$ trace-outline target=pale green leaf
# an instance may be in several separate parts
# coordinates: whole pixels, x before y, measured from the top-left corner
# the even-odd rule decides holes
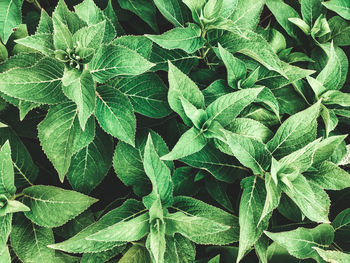
[[[259,223],[267,216],[271,214],[275,208],[276,209],[279,205],[281,197],[281,192],[280,188],[276,185],[272,177],[268,172],[265,176],[265,180],[266,196],[264,207],[261,216],[259,220]]]
[[[13,227],[10,238],[11,240],[11,245],[14,251],[20,260],[24,263],[55,263],[55,251],[46,246],[50,244],[54,241],[54,236],[52,230],[47,228],[41,227],[31,222],[27,219],[21,214],[16,214],[14,218]]]
[[[96,253],[84,253],[81,259],[80,263],[84,263],[107,262],[118,255],[118,254],[122,253],[126,246],[118,246],[120,247],[116,247],[110,250],[100,252]],[[61,263],[65,263],[67,262],[63,262]]]
[[[313,165],[316,165],[321,163],[329,159],[337,148],[343,142],[346,137],[346,135],[339,135],[337,136],[332,136],[322,140],[317,146],[317,148],[315,154],[313,158]]]
[[[313,105],[307,109],[293,115],[286,120],[279,128],[272,139],[267,144],[268,148],[274,156],[278,157],[282,157],[287,155],[290,153],[303,147],[315,139],[316,135],[316,130],[317,124],[316,120],[319,115],[320,106],[320,102],[318,102]]]
[[[0,247],[4,247],[7,244],[8,238],[12,230],[12,218],[13,214],[9,213],[10,214],[5,214],[5,215],[0,217]]]
[[[53,56],[54,54],[55,48],[53,42],[53,37],[51,33],[37,33],[37,34],[29,36],[25,38],[18,39],[14,42],[36,50],[42,53],[47,56]]]
[[[89,240],[104,242],[113,242],[120,241],[127,242],[136,241],[142,238],[148,234],[150,230],[149,220],[149,216],[148,212],[131,219],[127,221],[121,221],[102,230],[98,231],[98,232],[85,238]]]
[[[327,8],[335,12],[344,18],[348,20],[350,20],[350,2],[346,0],[330,0],[332,1],[323,2],[322,4]]]
[[[301,259],[312,258],[318,260],[320,259],[318,254],[312,247],[320,247],[322,248],[327,247],[333,242],[334,236],[334,230],[330,225],[326,224],[322,224],[314,228],[306,228],[300,227],[294,230],[284,232],[274,233],[265,231],[265,234],[274,241],[283,247],[287,249],[290,254],[297,258]]]
[[[193,53],[199,49],[204,45],[205,41],[201,36],[201,30],[199,26],[191,23],[185,28],[180,28],[180,27],[172,29],[166,32],[161,35],[145,35],[150,39],[157,44],[163,48],[168,49],[181,49],[188,53]]]
[[[321,96],[323,104],[328,105],[338,105],[344,107],[350,107],[350,95],[349,93],[345,93],[337,90],[331,90],[327,91]]]
[[[187,156],[195,153],[201,150],[207,143],[207,141],[205,137],[197,128],[193,127],[192,127],[183,134],[182,135],[172,150],[167,154],[161,157],[162,160],[174,160],[186,157]]]
[[[260,141],[254,139],[243,135],[237,134],[227,131],[223,131],[226,138],[226,142],[230,148],[234,156],[246,167],[250,168],[254,174],[258,174],[263,175],[266,170],[270,164],[271,154],[268,150],[265,144]]]
[[[143,57],[148,60],[150,59],[151,53],[152,53],[154,44],[151,40],[144,36],[136,35],[127,35],[116,38],[112,43],[118,45],[124,46],[130,49],[135,51]]]
[[[59,103],[65,100],[61,87],[61,81],[63,74],[64,66],[56,60],[49,58],[45,58],[28,68],[14,68],[5,72],[0,74],[0,91],[12,97],[38,103],[52,104]]]
[[[53,164],[59,175],[61,181],[63,182],[65,176],[69,168],[72,156],[81,149],[89,144],[93,140],[95,133],[95,121],[91,118],[89,119],[86,126],[85,131],[82,131],[79,123],[75,104],[68,102],[51,107],[46,117],[38,126],[38,136],[42,147],[45,153]]]
[[[106,132],[119,139],[134,146],[136,127],[136,119],[133,110],[133,108],[128,98],[122,93],[120,91],[107,86],[100,86],[97,90],[97,99],[96,108],[94,113],[100,125]]]
[[[192,126],[191,122],[184,112],[180,98],[181,96],[188,100],[192,104],[197,108],[202,109],[204,108],[204,97],[196,84],[186,75],[169,61],[169,71],[168,76],[169,82],[168,103],[169,101],[170,108],[177,112],[187,125]]]
[[[23,0],[5,0],[0,2],[0,37],[3,43],[6,44],[10,36],[13,32],[13,29],[18,27],[21,23],[22,19],[22,17],[21,13]]]
[[[341,252],[340,251],[330,250],[325,250],[318,247],[313,247],[321,257],[321,258],[327,262],[332,263],[346,263],[350,261],[350,254]]]
[[[301,0],[301,11],[303,19],[309,26],[312,26],[316,20],[321,14],[324,10],[324,7],[322,7],[322,0]]]
[[[255,29],[259,21],[260,16],[266,0],[237,0],[237,5],[235,10],[232,16],[231,17],[232,21],[240,28],[248,29],[253,30]]]
[[[72,34],[73,34],[81,28],[87,25],[83,20],[79,18],[79,16],[75,13],[69,10],[64,0],[59,0],[57,5],[52,15],[53,20],[59,21],[67,26],[67,27]]]
[[[65,251],[71,253],[95,253],[108,250],[114,247],[123,245],[125,243],[119,242],[99,242],[85,239],[87,237],[119,222],[126,220],[135,216],[139,214],[144,208],[141,202],[137,201],[133,199],[128,199],[119,207],[109,212],[96,222],[92,224],[85,228],[77,234],[69,239],[60,243],[55,244],[48,246],[51,248],[60,250]]]
[[[7,246],[5,244],[0,250],[0,257],[2,261],[2,263],[11,263],[11,257]]]
[[[37,29],[36,34],[53,34],[53,23],[52,19],[49,15],[45,10],[46,9],[42,9],[41,12],[39,23]]]
[[[126,47],[118,45],[108,44],[110,45],[103,45],[99,48],[91,61],[88,65],[88,67],[95,80],[101,83],[103,83],[113,77],[123,75],[128,75],[132,76],[141,74],[145,72],[154,66],[154,64],[145,59],[140,55],[136,52]]]
[[[143,246],[136,244],[135,244],[130,248],[128,250],[122,257],[119,261],[118,263],[151,263],[151,260],[148,252],[146,248]]]
[[[72,38],[74,45],[84,47],[92,48],[96,49],[101,45],[103,38],[103,34],[105,31],[106,26],[106,22],[105,20],[101,22],[87,27],[84,27],[80,29],[74,34]]]
[[[298,174],[295,179],[290,182],[291,187],[284,184],[285,183],[280,184],[282,189],[295,203],[299,207],[303,214],[311,220],[316,222],[323,223],[329,223],[328,215],[330,206],[330,200],[326,192],[319,186],[313,183],[308,181],[303,175]]]
[[[24,196],[23,203],[29,207],[32,211],[25,212],[26,217],[38,225],[45,227],[57,227],[62,225],[74,218],[84,211],[98,200],[82,194],[81,193],[52,186],[35,185],[27,188],[23,190]]]
[[[148,196],[144,197],[143,201],[146,207],[150,208],[153,202],[159,198],[161,201],[163,206],[166,207],[171,206],[172,202],[173,185],[171,179],[171,173],[168,167],[161,161],[157,152],[151,136],[149,133],[147,140],[144,152],[144,158],[143,162],[144,166],[144,169],[152,184],[153,188],[152,192]]]
[[[239,250],[237,258],[237,263],[241,260],[252,245],[254,245],[263,233],[263,231],[267,229],[270,216],[264,218],[261,222],[260,220],[263,210],[266,197],[266,192],[264,183],[261,179],[256,176],[250,176],[241,181],[241,185],[243,189],[243,191],[240,202],[239,215],[239,224],[240,228],[239,241]]]
[[[72,33],[69,29],[65,22],[61,21],[60,19],[53,15],[53,28],[54,26],[53,40],[54,46],[56,50],[68,50],[73,48],[73,44]]]
[[[350,174],[333,163],[328,161],[324,161],[317,169],[317,171],[311,174],[306,176],[308,180],[313,182],[318,185],[324,189],[329,190],[341,190],[345,188],[350,187]]]
[[[78,118],[81,127],[83,131],[89,118],[95,110],[96,99],[96,95],[95,84],[91,75],[88,70],[84,70],[82,73],[77,70],[70,70],[66,71],[63,77],[63,91],[66,96],[74,102],[75,102],[77,106]]]
[[[16,192],[16,188],[14,184],[14,171],[11,156],[11,150],[9,141],[7,141],[2,145],[0,149],[0,194],[5,194],[8,198],[12,197],[15,193]]]

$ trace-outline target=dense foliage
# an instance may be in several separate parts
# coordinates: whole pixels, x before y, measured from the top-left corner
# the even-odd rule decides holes
[[[173,263],[284,262],[350,262],[350,177],[349,170],[350,89],[348,57],[350,53],[350,0],[130,0],[107,1],[79,0],[0,0],[0,262],[48,263],[67,262]]]

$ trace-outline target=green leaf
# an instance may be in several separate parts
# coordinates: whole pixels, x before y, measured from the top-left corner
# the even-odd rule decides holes
[[[84,132],[86,124],[95,109],[96,94],[95,85],[92,76],[88,70],[84,70],[82,73],[77,70],[70,70],[66,71],[63,77],[63,91],[66,96],[74,102],[76,103],[77,107],[79,123]]]
[[[188,20],[189,20],[188,13],[182,1],[176,0],[172,0],[168,1],[164,0],[154,0],[155,5],[164,17],[175,26],[178,27],[183,27]]]
[[[106,132],[119,139],[134,146],[136,127],[136,119],[133,110],[133,108],[129,100],[124,94],[117,90],[106,86],[100,86],[97,90],[97,99],[96,108],[94,113],[100,125]]]
[[[239,81],[245,78],[246,74],[246,67],[244,63],[240,60],[236,58],[229,52],[225,49],[219,44],[218,48],[219,48],[220,55],[224,63],[227,70],[227,77],[229,86],[233,88],[237,88],[238,86],[238,81]]]
[[[91,192],[94,188],[100,184],[103,179],[107,174],[110,168],[112,163],[113,149],[113,141],[111,137],[104,133],[101,129],[97,128],[96,131],[96,135],[93,141],[74,155],[73,155],[69,169],[67,173],[67,178],[70,184],[74,190],[87,194]]]
[[[81,20],[77,14],[69,10],[64,0],[59,0],[57,5],[52,15],[53,20],[59,21],[67,26],[67,27],[72,34],[73,34],[81,28],[87,25],[86,24],[83,20]]]
[[[154,201],[159,198],[162,202],[162,206],[167,207],[171,205],[172,203],[173,185],[171,179],[171,174],[169,168],[161,161],[153,143],[151,135],[149,133],[147,140],[144,152],[144,159],[143,161],[144,165],[144,169],[152,184],[153,188],[152,192],[147,196],[143,198],[143,202],[147,208],[150,208]]]
[[[116,38],[112,43],[115,45],[120,45],[128,48],[135,51],[143,57],[149,60],[152,52],[153,47],[153,43],[151,40],[144,36],[134,35],[127,35]]]
[[[249,30],[244,30],[241,34],[229,32],[225,34],[219,39],[219,43],[226,49],[233,54],[237,52],[241,53],[257,61],[270,70],[275,71],[285,77],[284,71],[281,65],[281,61],[275,53],[272,48],[268,43],[261,35]]]
[[[8,247],[5,245],[1,247],[3,248],[1,249],[0,250],[0,257],[3,261],[1,262],[6,263],[11,263],[11,258]]]
[[[57,60],[49,58],[44,58],[29,68],[14,68],[0,74],[0,91],[12,97],[38,103],[52,104],[59,103],[65,100],[65,97],[62,92],[61,85],[61,81],[63,74],[64,67],[61,63],[57,63]]]
[[[317,148],[315,154],[313,158],[313,165],[316,165],[321,163],[329,159],[337,148],[343,142],[346,137],[346,135],[339,135],[337,136],[332,136],[322,140],[317,146]]]
[[[10,238],[11,240],[11,245],[14,251],[20,260],[25,263],[37,262],[40,263],[55,263],[55,252],[51,249],[46,246],[54,241],[54,236],[52,230],[47,228],[41,227],[31,222],[27,219],[21,214],[16,214],[14,218],[13,227]]]
[[[344,253],[339,251],[331,250],[325,250],[318,247],[313,247],[321,257],[324,261],[332,263],[332,262],[341,263],[345,263],[350,261],[350,254]]]
[[[200,22],[199,19],[200,19],[201,11],[204,6],[206,2],[205,0],[182,0],[183,3],[187,5],[187,7],[191,10],[192,14],[193,20],[198,23]]]
[[[343,56],[344,52],[340,48],[336,47],[335,48],[333,43],[329,46],[326,45],[322,46],[327,52],[328,57],[328,61],[323,69],[318,75],[316,79],[328,90],[340,90],[344,83],[344,78],[347,73],[348,62],[346,58]]]
[[[101,83],[104,83],[111,78],[117,76],[124,75],[128,75],[132,76],[141,74],[145,72],[154,66],[154,64],[148,61],[136,52],[128,48],[118,45],[108,44],[110,45],[103,45],[99,48],[91,61],[88,65],[88,67],[95,80]]]
[[[238,241],[239,229],[238,222],[238,218],[220,209],[193,198],[189,197],[182,197],[175,197],[174,200],[173,207],[189,216],[204,218],[211,223],[213,221],[220,224],[215,226],[220,228],[225,227],[227,230],[211,234],[205,233],[198,228],[199,236],[192,236],[193,241],[198,244],[210,244],[223,245],[231,243]],[[184,227],[188,229],[191,226],[184,225]]]
[[[0,37],[3,43],[6,44],[10,36],[13,32],[13,29],[18,27],[21,23],[22,19],[21,12],[23,0],[5,0],[0,3]]]
[[[53,37],[51,33],[37,33],[34,35],[32,35],[24,38],[18,39],[14,42],[36,50],[47,56],[53,57],[55,49],[53,42]]]
[[[119,246],[125,244],[121,242],[99,242],[85,239],[87,237],[119,222],[124,221],[137,215],[145,208],[142,203],[133,199],[127,199],[120,207],[116,208],[104,215],[101,219],[85,228],[77,234],[69,239],[60,243],[55,244],[48,246],[51,248],[64,251],[71,253],[95,253],[108,250],[114,247]]]
[[[97,38],[103,37],[103,41],[104,43],[108,43],[115,38],[116,32],[114,27],[112,23],[106,16],[99,7],[97,7],[93,0],[86,0],[81,3],[75,6],[74,7],[76,13],[80,18],[81,19],[86,22],[88,26],[92,26],[102,22],[105,22],[105,27],[100,33],[100,37]],[[101,33],[103,32],[104,34]]]
[[[180,138],[172,150],[167,154],[161,157],[162,160],[175,160],[186,157],[187,156],[195,153],[201,150],[207,143],[207,141],[204,135],[197,128],[193,127],[192,127],[183,134],[182,134]]]
[[[16,192],[16,188],[14,184],[14,171],[11,156],[11,150],[9,141],[6,142],[1,146],[0,151],[0,172],[1,170],[0,179],[0,194],[4,194],[9,198],[13,196]]]
[[[267,148],[265,144],[259,141],[252,138],[242,135],[223,130],[226,138],[226,142],[230,148],[234,156],[246,167],[250,168],[254,174],[258,174],[263,175],[270,163],[271,155]]]
[[[330,206],[330,200],[326,192],[319,186],[313,183],[308,181],[302,174],[298,174],[295,179],[290,182],[291,187],[284,184],[280,184],[282,189],[295,203],[299,207],[303,214],[311,220],[316,222],[323,223],[329,223],[328,215]]]
[[[46,117],[38,126],[38,137],[45,153],[53,164],[59,175],[61,181],[63,182],[65,176],[69,168],[72,156],[81,149],[89,144],[93,140],[95,133],[95,121],[91,118],[89,119],[86,126],[85,131],[82,131],[78,120],[75,104],[68,102],[51,107]]]
[[[290,153],[303,147],[315,139],[316,135],[316,130],[317,124],[316,120],[319,115],[320,105],[320,101],[319,101],[307,109],[293,115],[286,120],[279,128],[272,139],[267,144],[268,148],[273,155],[277,157],[282,157],[287,155]]]
[[[331,1],[323,2],[322,4],[327,7],[326,8],[331,10],[335,12],[344,18],[348,20],[350,20],[350,4],[348,1],[344,0],[329,0]]]
[[[164,257],[165,262],[174,263],[187,262],[191,262],[195,260],[196,252],[194,244],[191,241],[184,237],[179,234],[175,234],[174,238],[166,234],[166,249]]]
[[[182,212],[177,212],[172,214],[169,214],[164,217],[166,225],[166,233],[173,236],[175,233],[179,233],[185,237],[196,243],[200,243],[197,238],[207,235],[219,233],[228,230],[231,226],[221,224],[203,217],[195,216],[189,216]]]
[[[84,253],[81,259],[80,263],[86,263],[103,262],[107,262],[119,254],[122,253],[125,248],[125,246],[118,246],[120,247],[116,247],[110,250],[105,251],[97,253]]]
[[[66,24],[54,15],[53,16],[53,23],[54,31],[53,38],[54,46],[56,50],[68,50],[73,48],[73,44],[72,33]]]
[[[274,241],[283,247],[287,249],[290,254],[297,258],[301,259],[312,258],[318,261],[321,259],[313,247],[326,247],[332,243],[334,238],[334,230],[330,225],[326,224],[322,224],[311,229],[300,227],[294,230],[284,232],[274,233],[265,231],[265,234]]]
[[[332,91],[327,91],[321,96],[323,104],[328,105],[338,105],[344,107],[350,107],[350,94],[346,93],[336,90],[330,90]]]
[[[279,206],[281,197],[281,189],[277,186],[272,177],[268,172],[265,176],[265,181],[266,197],[264,207],[261,216],[259,220],[259,224],[266,217],[270,215],[273,211],[275,209]]]
[[[323,13],[324,9],[324,7],[322,7],[322,1],[320,0],[301,0],[301,11],[303,19],[309,26],[312,26],[318,17]]]
[[[38,175],[38,167],[34,163],[26,147],[17,135],[11,128],[7,127],[2,127],[0,130],[0,145],[4,144],[7,140],[10,142],[11,150],[11,157],[13,164],[15,176],[15,186],[18,188],[22,187],[26,185],[30,185],[34,182]]]
[[[240,234],[239,235],[239,250],[237,258],[237,263],[244,257],[245,253],[249,250],[251,246],[255,244],[263,233],[263,231],[267,229],[270,216],[265,218],[259,223],[263,210],[266,197],[266,192],[264,183],[261,179],[256,176],[250,176],[241,181],[241,185],[243,189],[243,191],[240,202],[239,215]]]
[[[350,45],[350,39],[349,35],[350,27],[350,22],[349,22],[338,16],[335,16],[328,20],[328,22],[331,32],[329,38],[333,39],[334,45],[341,46],[345,46]]]
[[[168,72],[169,86],[168,101],[171,109],[178,113],[187,125],[192,126],[191,122],[185,113],[181,102],[180,97],[184,97],[186,99],[197,108],[203,109],[205,105],[204,101],[204,97],[196,84],[186,75],[169,61],[169,74]]]
[[[41,9],[41,13],[39,23],[37,29],[36,34],[53,34],[53,23],[52,19],[49,15],[45,10],[46,9]]]
[[[103,33],[105,32],[106,26],[106,22],[105,20],[101,22],[87,27],[84,27],[80,29],[74,34],[72,38],[74,45],[84,47],[97,49],[102,43],[103,37]]]
[[[258,95],[262,92],[263,88],[254,88],[250,89],[245,89],[227,94],[220,97],[213,102],[207,107],[206,111],[208,115],[209,120],[213,121],[217,121],[224,127],[228,124],[241,113],[241,111],[255,100],[257,99]]]
[[[149,220],[149,216],[148,212],[141,215],[135,217],[127,221],[121,221],[102,230],[98,231],[98,232],[85,238],[89,240],[104,242],[112,242],[120,241],[127,242],[136,241],[142,238],[148,234],[150,230]]]
[[[118,0],[119,5],[124,9],[128,10],[134,13],[147,23],[155,32],[158,32],[158,26],[156,20],[156,9],[152,2],[145,0]]]
[[[136,244],[135,244],[130,248],[128,250],[122,257],[119,261],[118,263],[150,263],[151,261],[149,254],[147,250],[144,246]]]
[[[231,202],[227,194],[226,189],[227,191],[227,186],[225,183],[221,182],[215,178],[208,175],[205,179],[205,187],[209,195],[222,206],[226,209],[231,212],[233,212],[233,210]]]
[[[171,50],[174,49],[181,49],[188,53],[193,53],[199,49],[204,46],[205,40],[201,36],[201,30],[199,26],[195,24],[190,23],[187,28],[180,28],[180,27],[172,29],[166,32],[161,35],[144,35],[163,48]]]
[[[329,190],[341,190],[345,188],[350,187],[350,174],[333,163],[328,161],[325,161],[318,167],[316,172],[311,174],[306,177],[308,180],[313,182],[324,189]]]
[[[166,116],[170,114],[171,110],[167,101],[167,97],[168,89],[164,83],[159,76],[153,73],[146,73],[144,74],[130,78],[121,78],[114,82],[113,83],[113,87],[119,90],[129,97],[135,111],[136,112],[152,118],[161,118]]]
[[[261,13],[263,9],[265,2],[265,0],[237,0],[237,6],[232,16],[231,17],[232,21],[238,26],[236,27],[247,29],[254,30],[256,27],[259,21]]]
[[[273,14],[280,25],[284,28],[288,35],[289,35],[294,38],[297,38],[297,32],[295,26],[287,19],[290,18],[300,18],[298,12],[295,11],[290,5],[286,4],[282,1],[278,0],[267,0],[266,3],[267,6]]]
[[[80,193],[51,186],[36,185],[27,188],[23,190],[24,196],[23,201],[32,211],[25,212],[25,216],[37,225],[51,228],[60,226],[64,224],[68,221],[74,218],[84,211],[98,200],[87,196]]]
[[[5,215],[0,217],[0,247],[2,247],[6,246],[8,239],[9,236],[12,230],[12,220],[13,214],[9,213],[10,214],[5,214]]]
[[[125,32],[121,25],[120,24],[115,11],[112,4],[112,0],[109,0],[106,8],[103,10],[105,17],[109,19],[114,27],[116,32],[117,36],[120,36],[124,34]]]

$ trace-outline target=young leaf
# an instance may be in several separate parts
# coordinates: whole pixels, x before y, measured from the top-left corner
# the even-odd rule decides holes
[[[193,127],[192,127],[183,134],[182,135],[179,140],[171,151],[171,152],[161,157],[162,160],[174,160],[182,158],[200,151],[207,143],[207,141],[204,135],[197,128]]]
[[[224,63],[227,70],[227,77],[229,86],[233,88],[237,88],[238,86],[238,81],[243,79],[246,75],[246,67],[244,63],[240,60],[236,58],[229,52],[225,49],[219,44],[219,49],[220,55]]]
[[[300,227],[294,230],[284,232],[274,233],[265,231],[265,234],[274,241],[288,250],[289,253],[295,257],[301,259],[312,258],[318,261],[321,259],[313,247],[325,247],[329,245],[333,242],[334,236],[334,230],[330,225],[326,224],[322,224],[311,229]]]
[[[95,110],[96,93],[95,86],[92,76],[88,70],[84,70],[82,73],[77,70],[70,70],[66,71],[63,77],[63,91],[66,96],[74,102],[75,102],[77,106],[78,116],[79,122],[82,130],[85,130],[85,126],[89,118]]]
[[[11,263],[11,258],[8,247],[5,245],[1,247],[3,248],[1,249],[0,250],[0,257],[3,261],[3,263]]]
[[[8,239],[9,236],[12,230],[12,219],[13,215],[12,213],[8,213],[3,216],[0,217],[0,226],[1,224],[0,231],[0,247],[5,247],[7,243]]]
[[[1,170],[0,179],[0,194],[5,194],[8,198],[12,197],[15,193],[16,192],[16,188],[14,184],[14,171],[11,156],[11,150],[9,141],[7,141],[4,145],[0,146],[0,172]]]
[[[150,230],[149,220],[149,216],[148,212],[127,221],[122,221],[97,232],[97,233],[91,235],[85,238],[89,240],[104,242],[113,242],[120,241],[127,242],[136,241],[142,238],[148,234]]]
[[[266,197],[266,192],[264,183],[261,179],[256,176],[250,176],[241,181],[241,185],[243,189],[241,200],[240,199],[239,218],[240,231],[239,238],[239,249],[237,259],[238,263],[253,244],[254,245],[263,233],[263,231],[267,229],[269,220],[269,217],[265,217],[261,222],[259,222],[262,215],[263,210]]]
[[[37,29],[36,34],[53,34],[53,23],[52,19],[49,15],[45,10],[46,9],[41,9],[40,21],[39,22]]]
[[[36,50],[47,56],[53,57],[55,49],[53,41],[53,37],[51,33],[37,33],[34,35],[32,35],[24,38],[18,39],[14,42]]]
[[[277,186],[272,177],[268,172],[265,176],[266,199],[265,202],[264,206],[259,222],[260,223],[264,218],[272,213],[274,209],[276,209],[279,205],[281,197],[281,189]]]
[[[313,164],[314,166],[323,162],[329,159],[338,147],[344,140],[346,137],[346,135],[339,135],[337,136],[332,136],[322,140],[317,146],[313,159]]]
[[[18,27],[21,23],[22,18],[21,13],[22,6],[23,0],[14,0],[12,1],[1,1],[0,6],[0,37],[3,43],[6,44],[10,36],[13,32],[13,29]]]
[[[234,156],[245,166],[252,169],[253,173],[262,175],[269,165],[271,159],[271,155],[266,146],[266,145],[259,141],[247,136],[241,135],[226,131],[224,133],[226,138],[226,142],[230,148]]]
[[[108,44],[110,45],[102,45],[97,51],[93,58],[88,65],[88,67],[95,80],[101,83],[105,83],[105,82],[113,77],[123,75],[128,75],[132,76],[141,74],[145,72],[154,66],[154,64],[145,59],[140,55],[136,52],[126,47],[118,45]]]
[[[348,1],[344,0],[330,0],[332,1],[323,2],[322,4],[327,7],[326,8],[331,10],[335,12],[344,18],[348,20],[350,20],[350,4]]]
[[[168,49],[181,49],[188,53],[193,53],[199,49],[202,48],[205,42],[201,35],[201,30],[199,26],[195,24],[190,23],[187,28],[180,28],[180,27],[172,29],[166,32],[161,35],[145,35],[150,39],[157,44],[163,48]]]
[[[316,20],[321,14],[324,10],[324,7],[322,7],[322,1],[320,0],[301,0],[301,11],[303,19],[309,26],[312,26]]]
[[[93,141],[74,155],[73,155],[69,169],[67,173],[67,178],[70,184],[74,190],[87,194],[91,192],[103,179],[107,174],[111,166],[113,153],[113,141],[111,137],[106,134],[98,127],[96,130],[96,135]]]
[[[72,156],[81,149],[89,144],[93,140],[95,133],[95,122],[91,117],[88,121],[84,133],[81,129],[78,119],[75,105],[71,102],[67,102],[51,107],[46,117],[38,126],[38,136],[44,151],[53,164],[57,171],[62,182],[69,168]]]
[[[290,153],[303,147],[315,139],[317,123],[316,120],[319,115],[320,105],[320,101],[305,110],[298,113],[290,117],[280,126],[275,135],[267,144],[268,148],[273,155],[277,157],[282,157],[287,155]]]
[[[123,242],[99,242],[85,239],[87,237],[100,231],[119,222],[124,221],[130,218],[137,216],[144,208],[141,202],[137,201],[133,199],[127,199],[120,207],[116,208],[104,215],[101,219],[85,228],[77,234],[69,239],[60,243],[55,244],[48,246],[51,248],[64,251],[71,253],[95,253],[108,250],[114,247],[123,245]]]
[[[80,193],[51,186],[36,185],[27,188],[23,190],[24,195],[23,202],[25,204],[32,210],[25,213],[26,217],[39,226],[48,227],[57,227],[64,224],[84,211],[98,200],[87,196]]]
[[[97,99],[96,108],[94,113],[100,125],[106,132],[119,139],[129,144],[134,145],[136,128],[136,119],[133,110],[132,106],[129,100],[124,94],[117,90],[106,86],[100,86],[97,90]]]
[[[53,14],[53,23],[54,31],[53,38],[54,46],[56,50],[68,50],[73,48],[73,44],[72,33],[66,24],[55,16]]]
[[[52,104],[59,103],[65,100],[61,87],[61,81],[63,74],[64,67],[61,63],[57,63],[57,60],[49,58],[44,58],[29,68],[14,68],[5,72],[0,74],[0,91],[12,97],[38,103]]]
[[[169,74],[168,72],[169,86],[168,101],[171,109],[178,113],[187,125],[192,126],[191,122],[184,112],[180,98],[182,96],[195,106],[196,108],[201,109],[205,107],[204,101],[204,97],[201,92],[197,86],[188,76],[183,73],[175,66],[169,61]]]
[[[149,253],[145,247],[141,245],[135,244],[130,248],[129,248],[119,261],[118,263],[151,263],[151,259],[150,258]]]
[[[154,201],[159,198],[162,202],[162,206],[167,207],[172,204],[172,199],[173,185],[171,179],[171,174],[169,168],[161,161],[153,143],[151,135],[149,133],[148,137],[144,152],[144,169],[147,175],[152,183],[153,189],[150,195],[144,197],[143,201],[146,207],[150,208]]]
[[[55,251],[46,246],[54,241],[54,236],[52,230],[50,229],[39,226],[31,222],[21,214],[16,214],[14,218],[13,227],[10,238],[11,240],[11,245],[14,251],[18,257],[21,261],[27,263],[31,262],[46,263],[55,263]]]
[[[64,0],[59,0],[57,5],[52,15],[53,20],[59,21],[67,26],[67,27],[72,34],[73,34],[81,28],[87,25],[83,20],[81,20],[77,14],[69,10]]]

